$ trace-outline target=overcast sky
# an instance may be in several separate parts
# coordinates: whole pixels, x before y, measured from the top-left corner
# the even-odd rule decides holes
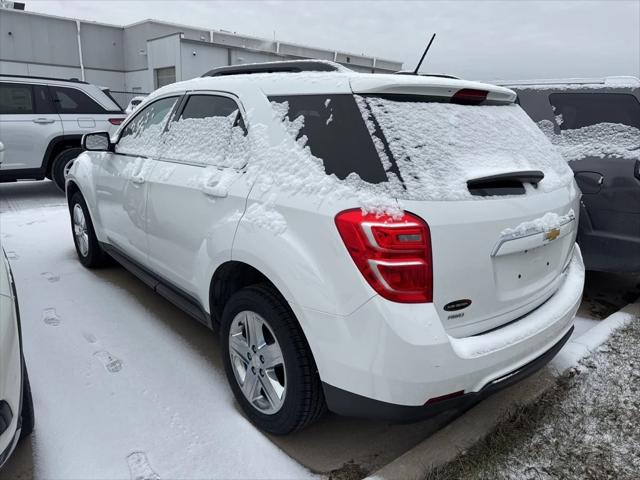
[[[402,61],[405,68],[412,68],[419,58],[431,33],[438,34],[423,70],[433,73],[448,73],[474,79],[517,79],[627,75],[640,76],[640,0],[629,0],[457,1],[378,1],[374,2],[336,1],[297,2],[287,1],[254,2],[245,0],[229,2],[172,0],[153,1],[96,0],[92,1],[20,0],[26,2],[26,10],[110,23],[127,24],[149,18],[202,27],[206,29],[222,29],[255,36],[279,40]]]

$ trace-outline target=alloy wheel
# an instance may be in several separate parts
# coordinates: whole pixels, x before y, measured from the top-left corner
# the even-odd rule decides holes
[[[286,369],[281,348],[271,327],[263,317],[253,311],[243,311],[234,316],[229,333],[229,353],[235,378],[245,397],[253,407],[261,413],[269,415],[277,413],[282,407],[286,397],[287,387]]]
[[[73,230],[77,245],[81,255],[85,258],[88,254],[89,248],[89,240],[85,216],[81,206],[76,203],[73,208]]]

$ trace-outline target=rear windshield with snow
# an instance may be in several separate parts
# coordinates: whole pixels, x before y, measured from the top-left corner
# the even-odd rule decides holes
[[[548,140],[518,105],[462,105],[430,101],[421,101],[414,96],[385,98],[378,96],[308,96],[270,97],[272,101],[289,102],[288,121],[303,118],[303,126],[297,133],[298,143],[308,146],[312,154],[323,161],[326,173],[335,173],[340,179],[352,172],[371,184],[387,179],[394,196],[413,199],[474,199],[467,187],[467,180],[508,172],[531,170],[541,170],[545,176],[539,184],[538,191],[550,191],[567,184],[572,178],[572,172]],[[315,106],[311,109],[303,107],[311,101]],[[342,147],[347,141],[351,142],[346,149]],[[340,128],[330,129],[332,123]]]

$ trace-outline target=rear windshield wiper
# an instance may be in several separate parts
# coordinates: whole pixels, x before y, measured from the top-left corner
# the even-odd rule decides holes
[[[467,187],[471,194],[481,196],[504,195],[516,195],[525,193],[524,183],[529,183],[536,187],[539,182],[544,178],[544,173],[540,171],[531,170],[533,171],[524,171],[510,172],[467,180]]]

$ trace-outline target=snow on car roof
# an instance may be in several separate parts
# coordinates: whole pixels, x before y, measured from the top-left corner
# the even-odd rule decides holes
[[[232,91],[249,87],[258,88],[267,96],[276,95],[359,93],[409,94],[428,95],[451,95],[460,89],[476,89],[489,91],[488,100],[511,101],[515,100],[516,94],[507,88],[473,81],[436,77],[406,75],[361,73],[344,68],[339,71],[331,72],[321,72],[311,71],[301,72],[241,74],[216,77],[202,77],[172,84],[161,88],[152,93],[152,97],[165,94],[191,90],[221,90]]]

